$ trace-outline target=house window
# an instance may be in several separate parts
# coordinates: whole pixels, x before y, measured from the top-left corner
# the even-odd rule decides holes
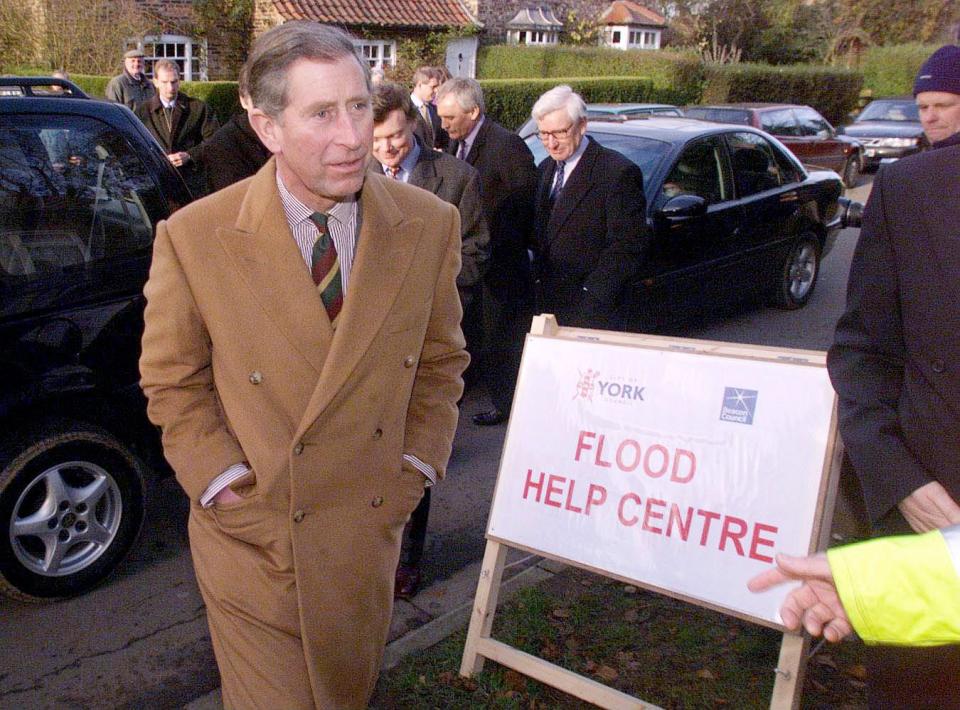
[[[621,31],[617,30],[612,32],[612,43],[615,44],[620,44],[621,40]]]
[[[391,67],[395,65],[396,51],[396,42],[387,40],[354,40],[354,45],[357,50],[358,54],[368,65],[371,69]]]
[[[656,33],[652,32],[643,32],[643,45],[647,47],[654,48],[656,45]]]
[[[185,81],[207,81],[206,50],[205,40],[194,40],[189,37],[177,35],[161,35],[157,36],[146,36],[140,41],[134,41],[128,42],[128,48],[139,48],[145,53],[145,74],[152,78],[154,63],[160,59],[169,59],[175,61],[179,68],[181,79]]]

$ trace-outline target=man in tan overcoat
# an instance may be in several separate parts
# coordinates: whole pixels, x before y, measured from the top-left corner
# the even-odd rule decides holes
[[[185,208],[158,227],[147,297],[141,371],[151,419],[162,428],[165,452],[191,502],[189,530],[195,569],[205,602],[227,708],[364,708],[375,683],[392,609],[392,588],[403,526],[427,484],[443,476],[456,424],[462,372],[468,361],[459,325],[461,311],[456,288],[461,242],[457,209],[418,189],[365,171],[373,135],[369,76],[344,32],[312,23],[286,23],[259,37],[248,60],[254,129],[274,156],[256,175]]]

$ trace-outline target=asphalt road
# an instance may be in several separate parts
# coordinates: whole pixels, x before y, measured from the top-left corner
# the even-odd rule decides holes
[[[204,609],[193,577],[186,534],[186,501],[174,481],[166,480],[153,487],[146,526],[136,548],[117,576],[98,589],[78,599],[43,605],[32,605],[0,599],[0,708],[71,708],[178,707],[220,685],[207,633]],[[486,406],[482,394],[475,392],[466,397],[448,479],[435,489],[424,570],[426,584],[445,578],[483,555],[483,538],[505,427],[482,428],[470,424],[470,416]],[[765,308],[751,308],[708,322],[686,324],[677,334],[706,339],[825,350],[831,341],[835,323],[842,310],[849,264],[858,231],[845,230],[823,264],[816,291],[807,307],[794,313]],[[848,193],[855,199],[865,200],[869,187],[864,185]]]

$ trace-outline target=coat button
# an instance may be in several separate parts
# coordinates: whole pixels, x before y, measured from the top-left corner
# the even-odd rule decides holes
[[[945,364],[943,360],[939,359],[933,361],[932,365],[932,369],[937,373],[942,373],[945,368]]]
[[[304,510],[298,510],[293,514],[293,519],[295,523],[300,523],[304,519],[305,515]]]
[[[378,428],[373,432],[373,437],[374,439],[378,439],[382,438],[383,433],[382,429]]]
[[[383,497],[379,496],[376,496],[372,501],[371,503],[372,507],[376,508],[381,507],[384,501]]]
[[[413,355],[407,355],[403,361],[404,367],[409,368],[415,364],[416,360]]]
[[[303,453],[304,446],[302,442],[298,442],[295,446],[293,450],[294,455],[299,455]]]
[[[259,385],[263,380],[263,376],[261,372],[256,370],[249,373],[249,380],[251,384],[255,385]]]

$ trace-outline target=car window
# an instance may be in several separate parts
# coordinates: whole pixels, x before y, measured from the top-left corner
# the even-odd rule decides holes
[[[713,204],[730,198],[726,193],[726,183],[723,177],[725,171],[721,146],[715,137],[688,145],[682,152],[664,182],[662,192],[664,199],[683,194],[697,195],[705,199],[708,204]]]
[[[792,109],[777,109],[779,110],[764,111],[760,113],[761,123],[761,127],[767,132],[777,136],[796,137],[801,135],[800,127],[798,126],[796,118]]]
[[[716,122],[746,125],[750,125],[750,115],[749,111],[738,109],[717,108],[703,107],[687,107],[683,113],[686,117]]]
[[[802,135],[807,136],[814,136],[824,138],[829,138],[833,133],[831,125],[815,110],[808,108],[796,109],[795,112],[799,120]]]
[[[857,122],[873,120],[915,122],[919,121],[919,113],[916,104],[910,101],[874,101],[867,105],[857,118]]]
[[[649,188],[649,181],[668,152],[671,144],[666,142],[638,136],[588,131],[589,135],[601,145],[622,154],[640,167],[644,177],[645,188]],[[547,156],[546,148],[537,136],[533,135],[525,140],[534,156],[535,163],[539,165]]]
[[[727,140],[731,155],[731,162],[737,195],[741,198],[777,187],[781,184],[783,177],[772,147],[768,140],[759,134],[744,132],[737,132],[728,135]]]
[[[124,138],[104,123],[87,117],[18,115],[5,117],[0,129],[0,201],[5,207],[0,213],[0,279],[38,279],[102,264],[131,253],[148,252],[152,241],[152,214],[160,214],[163,208],[160,190]]]

